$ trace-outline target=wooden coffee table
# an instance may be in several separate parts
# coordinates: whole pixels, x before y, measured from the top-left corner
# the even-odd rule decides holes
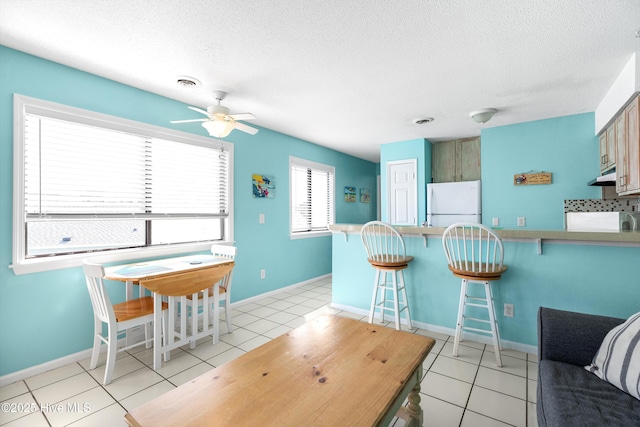
[[[322,314],[299,327],[127,413],[124,419],[132,426],[227,426],[368,426],[387,426],[396,415],[408,420],[405,425],[422,426],[422,416],[419,393],[423,362],[435,342],[430,338],[346,318]],[[406,397],[409,403],[406,408],[401,407]]]

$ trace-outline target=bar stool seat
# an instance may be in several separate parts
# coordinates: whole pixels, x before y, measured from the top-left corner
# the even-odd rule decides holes
[[[443,246],[448,263],[448,267],[455,277],[462,279],[453,352],[453,356],[457,356],[463,330],[472,331],[478,333],[491,335],[495,351],[496,363],[498,367],[502,366],[500,338],[491,284],[500,279],[509,266],[503,265],[503,245],[499,236],[489,228],[480,224],[468,223],[456,223],[447,228],[443,234]],[[486,309],[489,320],[473,317],[466,313],[467,307],[475,307],[481,309]],[[470,293],[469,284],[483,285],[484,290],[484,297]],[[489,329],[469,326],[467,320],[476,325],[489,325]]]
[[[373,293],[368,323],[372,323],[377,309],[383,323],[385,311],[391,312],[394,317],[396,331],[400,329],[400,314],[404,311],[408,328],[412,330],[412,326],[405,285],[403,272],[414,258],[406,255],[404,240],[398,231],[389,224],[379,221],[372,221],[365,224],[361,231],[361,238],[367,253],[367,260],[376,271]],[[387,298],[387,293],[391,293],[391,299]],[[387,302],[391,303],[389,307]]]

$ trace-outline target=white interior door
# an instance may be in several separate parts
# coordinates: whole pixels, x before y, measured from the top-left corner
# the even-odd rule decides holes
[[[387,178],[388,222],[394,225],[402,225],[413,226],[417,225],[417,219],[418,215],[417,210],[417,159],[408,159],[387,163]]]
[[[377,207],[376,214],[376,220],[380,221],[382,217],[381,214],[381,179],[380,175],[377,175],[376,186],[376,205],[377,203],[376,209]]]

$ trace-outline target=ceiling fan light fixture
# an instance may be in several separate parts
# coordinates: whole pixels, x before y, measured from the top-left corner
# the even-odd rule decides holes
[[[235,121],[233,118],[226,116],[215,116],[212,120],[203,122],[202,125],[208,132],[210,136],[221,138],[228,136],[235,127]]]
[[[478,123],[483,124],[489,121],[497,111],[496,109],[490,108],[484,108],[486,109],[482,109],[471,112],[470,115],[471,118]]]

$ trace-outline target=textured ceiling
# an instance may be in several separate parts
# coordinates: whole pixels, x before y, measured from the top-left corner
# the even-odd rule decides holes
[[[203,108],[216,102],[211,92],[222,89],[230,93],[223,103],[234,112],[250,111],[258,117],[253,123],[371,161],[379,161],[379,144],[421,138],[437,141],[479,135],[481,126],[490,127],[593,111],[633,53],[640,52],[640,0],[320,0],[0,0],[0,44]],[[480,126],[468,117],[472,110],[491,107],[499,111],[490,122]],[[203,83],[200,88],[183,88],[174,83],[180,75],[195,77]],[[415,125],[412,120],[426,115],[436,118],[431,124]],[[183,116],[166,120],[202,117],[186,108]],[[199,124],[166,125],[184,130]],[[259,143],[260,133],[252,137]]]

